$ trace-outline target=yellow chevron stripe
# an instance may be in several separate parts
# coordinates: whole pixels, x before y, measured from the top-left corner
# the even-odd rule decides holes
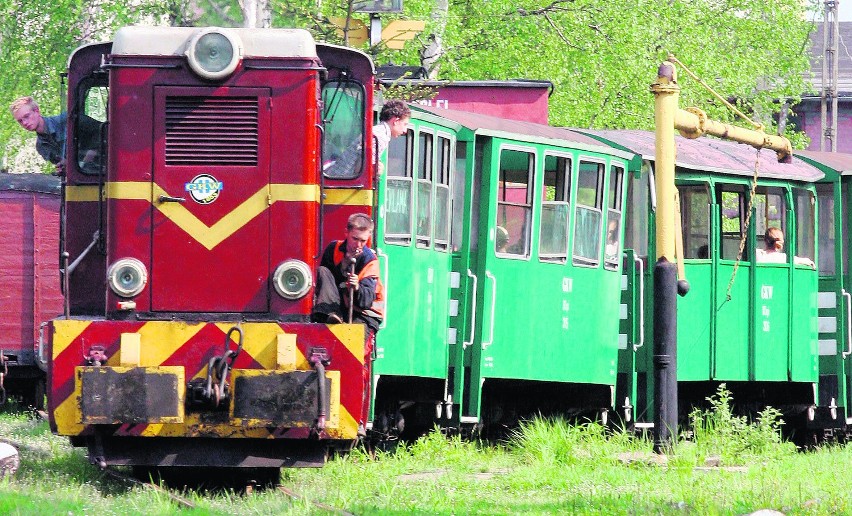
[[[277,366],[277,335],[285,333],[278,325],[266,323],[244,323],[239,325],[243,332],[243,351],[247,353],[265,369],[275,370]],[[296,348],[296,369],[306,370],[311,368],[305,356]],[[217,327],[225,334],[233,327],[234,323],[216,323]],[[234,334],[231,338],[232,343],[230,349],[236,349],[238,337]]]
[[[57,426],[57,433],[60,435],[78,435],[83,431],[84,427],[80,422],[82,418],[80,408],[80,391],[76,389],[69,397],[64,400],[54,409],[53,416]]]
[[[297,185],[281,184],[265,185],[237,207],[211,226],[208,226],[191,213],[186,207],[178,203],[161,203],[155,200],[168,193],[155,183],[139,182],[115,182],[107,184],[107,197],[111,199],[130,200],[144,200],[149,202],[165,216],[206,248],[211,250],[265,210],[273,202],[281,201],[288,202],[317,202],[319,194],[317,185]]]
[[[329,205],[364,206],[373,206],[373,191],[366,189],[326,189],[324,192],[324,204]]]
[[[147,323],[139,329],[142,339],[140,365],[144,367],[159,366],[168,358],[184,343],[192,338],[205,327],[205,323],[190,323],[179,321],[152,321]]]
[[[162,195],[169,194],[156,183],[142,182],[110,182],[105,185],[105,194],[108,199],[148,201],[161,213],[210,251],[228,238],[250,221],[262,213],[274,202],[319,202],[319,185],[295,184],[267,184],[210,227],[190,212],[184,205],[177,203],[162,203],[156,200]],[[361,189],[336,189],[324,191],[324,204],[329,205],[354,206],[373,206],[373,191]],[[66,190],[66,199],[71,202],[90,202],[98,200],[98,186],[68,186]]]
[[[81,334],[82,334],[91,323],[91,321],[67,319],[58,319],[53,321],[54,334],[52,342],[53,344],[52,350],[54,360]]]
[[[65,192],[66,201],[71,202],[95,202],[99,200],[99,189],[97,185],[80,185],[78,186],[67,186]]]
[[[270,184],[270,201],[273,202],[279,201],[292,202],[306,201],[319,202],[319,189],[318,185],[299,184]]]
[[[337,324],[335,325],[328,325],[329,329],[337,338],[362,365],[364,363],[365,345],[364,325],[351,324]]]

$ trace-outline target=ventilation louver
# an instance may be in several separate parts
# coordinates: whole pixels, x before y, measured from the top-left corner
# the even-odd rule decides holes
[[[258,102],[256,98],[248,97],[170,97],[166,98],[166,130],[165,159],[166,165],[181,166],[210,165],[223,166],[232,165],[253,166],[257,165],[258,155]]]

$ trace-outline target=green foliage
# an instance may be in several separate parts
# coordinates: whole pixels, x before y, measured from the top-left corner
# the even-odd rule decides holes
[[[63,108],[60,74],[64,72],[69,57],[74,49],[85,43],[109,40],[116,28],[143,20],[154,21],[165,20],[172,2],[165,0],[149,0],[141,3],[133,0],[95,0],[84,2],[77,0],[9,0],[0,4],[0,67],[4,71],[0,76],[0,106],[3,116],[0,126],[0,147],[7,158],[14,159],[21,146],[34,146],[34,136],[17,126],[7,109],[12,100],[22,95],[31,95],[38,101],[44,115],[55,114]],[[43,166],[41,159],[34,161],[30,160],[27,166]]]
[[[650,449],[650,444],[642,441],[625,432],[610,432],[597,422],[571,423],[560,417],[550,418],[537,417],[530,421],[523,422],[518,430],[512,436],[510,448],[521,456],[524,462],[548,466],[563,465],[574,465],[592,462],[614,461],[618,453],[646,449]]]
[[[707,410],[696,408],[689,414],[693,435],[694,449],[687,448],[700,457],[719,456],[724,465],[744,464],[758,460],[762,461],[777,460],[795,453],[795,447],[792,443],[784,441],[781,433],[782,413],[776,409],[769,406],[758,414],[756,421],[751,422],[747,417],[734,415],[732,394],[722,383],[718,388],[716,394],[708,399],[711,407]]]

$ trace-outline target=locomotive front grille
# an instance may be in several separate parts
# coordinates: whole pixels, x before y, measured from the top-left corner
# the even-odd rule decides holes
[[[172,166],[225,165],[256,166],[258,162],[258,99],[253,97],[205,97],[167,96],[166,104],[165,164]]]

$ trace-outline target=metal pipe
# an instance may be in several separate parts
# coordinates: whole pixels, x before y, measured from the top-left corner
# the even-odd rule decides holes
[[[708,119],[702,111],[695,108],[686,109],[678,109],[675,102],[674,128],[678,129],[682,136],[693,139],[706,134],[750,145],[756,148],[768,148],[775,151],[780,162],[789,162],[792,155],[792,147],[790,141],[782,136],[773,135]]]
[[[650,86],[655,98],[655,183],[657,195],[656,240],[658,258],[654,270],[654,400],[655,407],[654,450],[658,453],[664,453],[672,448],[673,436],[677,436],[677,367],[676,356],[677,336],[676,332],[677,282],[677,270],[674,264],[675,254],[675,234],[677,230],[675,222],[676,191],[675,184],[675,120],[678,109],[679,88],[673,63],[663,62],[658,69],[658,79]]]

